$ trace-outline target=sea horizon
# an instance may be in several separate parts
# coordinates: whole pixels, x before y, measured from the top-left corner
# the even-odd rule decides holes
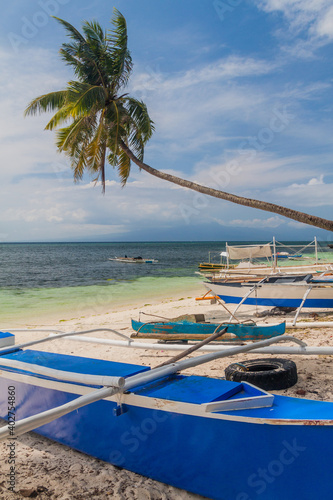
[[[223,240],[219,239],[211,240],[196,240],[192,239],[186,240],[173,240],[169,239],[163,240],[117,240],[113,241],[97,240],[57,240],[38,240],[32,241],[28,240],[14,241],[0,241],[0,245],[13,244],[86,244],[112,244],[151,243],[165,243],[169,244],[174,243],[218,243],[222,244],[229,243],[243,243],[245,244],[270,242],[273,239],[252,238],[254,239],[229,239]],[[297,239],[286,239],[276,238],[276,240],[285,243],[309,243],[310,241],[303,238]],[[330,240],[317,238],[318,243],[331,243]],[[310,240],[314,242],[314,239]],[[333,236],[332,241],[333,243]]]

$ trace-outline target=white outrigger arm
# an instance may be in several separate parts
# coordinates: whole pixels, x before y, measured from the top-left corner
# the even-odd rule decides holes
[[[295,326],[296,322],[301,310],[302,309],[305,302],[308,296],[312,289],[312,285],[311,284],[305,292],[302,300],[301,303],[296,312],[294,319],[292,323],[292,326]]]
[[[97,389],[86,395],[81,396],[70,402],[60,406],[20,420],[15,423],[15,437],[35,429],[71,412],[89,404],[114,395],[157,380],[163,377],[171,375],[186,369],[194,367],[221,358],[251,351],[256,348],[268,346],[275,343],[286,341],[290,341],[296,343],[303,348],[307,345],[304,342],[291,336],[281,336],[242,346],[238,346],[228,350],[222,350],[158,367],[152,369],[126,378],[124,384],[120,377],[112,382],[119,384]],[[0,441],[3,441],[10,437],[13,437],[13,431],[8,428],[8,426],[4,426],[0,431]],[[0,351],[13,352],[23,345],[19,345],[10,349],[1,349]],[[35,343],[54,340],[54,337],[48,337],[39,341],[32,341]],[[0,355],[0,367],[2,362]],[[29,366],[29,372],[33,372]],[[69,336],[67,333],[62,336]]]

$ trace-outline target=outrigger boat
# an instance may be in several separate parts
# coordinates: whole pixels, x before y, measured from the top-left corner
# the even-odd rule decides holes
[[[11,441],[21,434],[32,430],[75,449],[148,477],[216,500],[257,498],[261,500],[332,499],[331,472],[333,457],[333,403],[272,395],[249,384],[191,375],[182,375],[180,371],[229,355],[248,352],[256,348],[264,348],[283,340],[296,342],[301,350],[305,343],[290,336],[279,337],[192,358],[153,368],[136,365],[25,349],[40,342],[78,335],[73,332],[0,349],[0,416],[10,422],[0,430],[0,439]],[[8,409],[8,392],[15,396],[15,421]]]
[[[251,275],[264,277],[278,273],[285,274],[299,274],[323,272],[333,270],[333,263],[324,256],[319,258],[318,244],[316,238],[307,245],[293,245],[289,247],[278,241],[276,241],[274,237],[272,242],[262,244],[240,245],[230,245],[226,242],[225,251],[219,253],[220,262],[211,262],[211,255],[214,252],[209,252],[209,257],[208,262],[199,263],[199,269],[204,273],[212,272],[217,273],[222,277],[242,276]],[[301,258],[305,261],[297,265],[282,265]]]
[[[185,340],[202,340],[210,335],[227,327],[228,333],[217,340],[226,342],[239,341],[243,342],[256,340],[260,340],[285,334],[285,322],[277,324],[258,325],[254,322],[234,323],[227,322],[219,323],[199,322],[197,323],[185,320],[181,321],[145,322],[131,320],[132,327],[136,332],[131,335],[131,338],[154,338],[166,341]]]
[[[276,254],[276,258],[279,259],[290,259],[292,260],[297,259],[295,260],[303,258],[302,257],[302,254],[298,253],[297,255],[297,253],[290,255],[290,253],[288,252],[277,252]],[[275,257],[273,254],[273,258]]]
[[[218,282],[212,282],[205,284],[211,291],[225,302],[238,304],[242,303],[250,305],[299,308],[301,304],[302,307],[317,308],[333,308],[333,285],[327,280],[319,281],[313,280],[312,275],[301,275],[299,276],[281,276],[267,277],[259,281],[230,281],[226,280]]]
[[[140,257],[128,257],[124,256],[126,257],[120,257],[110,258],[107,260],[123,263],[140,263],[151,264],[158,263],[158,260],[154,259],[145,259],[139,256]]]

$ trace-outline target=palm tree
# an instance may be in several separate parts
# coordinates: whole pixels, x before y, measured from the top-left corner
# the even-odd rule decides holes
[[[124,186],[129,176],[132,161],[141,169],[157,177],[204,194],[242,205],[278,214],[297,221],[333,231],[333,221],[311,215],[267,202],[246,198],[211,188],[156,170],[143,162],[144,146],[151,137],[154,130],[154,125],[143,102],[131,97],[124,91],[132,70],[132,60],[127,45],[127,32],[126,21],[122,14],[115,9],[112,21],[113,29],[104,31],[96,21],[82,23],[83,35],[67,21],[56,18],[65,28],[72,41],[63,44],[60,53],[64,62],[72,67],[77,80],[68,82],[66,89],[40,96],[33,100],[26,109],[25,114],[32,115],[43,112],[55,111],[54,115],[45,127],[48,130],[58,129],[56,143],[59,151],[65,153],[70,159],[75,181],[81,179],[85,169],[95,175],[96,180],[100,179],[105,192],[105,168],[107,163],[117,168]]]

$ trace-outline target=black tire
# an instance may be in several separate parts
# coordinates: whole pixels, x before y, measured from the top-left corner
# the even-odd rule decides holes
[[[264,358],[262,359],[249,360],[239,363],[234,363],[228,366],[225,370],[225,376],[227,380],[239,382],[248,382],[256,386],[265,390],[279,390],[289,388],[297,383],[297,369],[296,365],[293,361],[279,358]]]

